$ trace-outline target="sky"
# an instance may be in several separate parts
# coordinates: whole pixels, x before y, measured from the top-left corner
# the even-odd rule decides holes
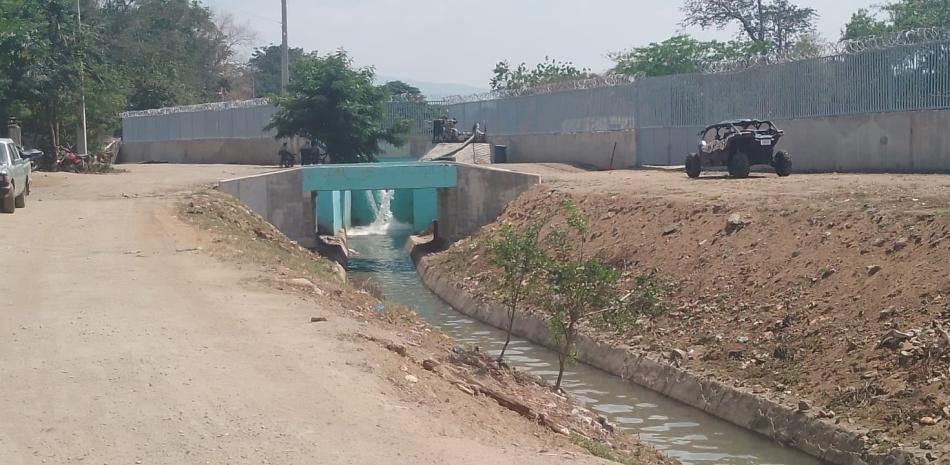
[[[644,45],[686,32],[702,39],[731,39],[736,31],[705,31],[681,28],[680,0],[330,0],[288,0],[290,45],[326,53],[343,47],[361,65],[375,67],[378,74],[395,78],[437,83],[459,83],[486,89],[496,62],[506,59],[514,63],[536,63],[548,56],[599,72],[610,68],[609,52]],[[217,13],[228,13],[257,32],[257,45],[280,44],[280,0],[202,0]],[[859,8],[882,3],[878,0],[797,0],[797,5],[815,8],[819,12],[818,31],[825,39],[836,40],[849,16]]]

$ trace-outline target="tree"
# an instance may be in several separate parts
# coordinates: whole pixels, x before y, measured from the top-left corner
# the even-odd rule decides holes
[[[543,302],[550,316],[548,324],[557,347],[559,370],[554,389],[560,390],[567,361],[576,359],[576,341],[580,328],[594,316],[608,312],[613,308],[622,305],[618,284],[621,272],[595,258],[584,257],[583,245],[589,240],[589,222],[572,201],[566,200],[560,205],[566,217],[566,228],[556,227],[546,235],[544,241],[546,249],[543,260]]]
[[[300,59],[292,70],[293,79],[284,95],[271,97],[271,102],[278,108],[268,129],[277,129],[277,138],[297,136],[312,140],[319,140],[324,143],[333,163],[373,162],[380,151],[379,142],[387,142],[397,146],[403,145],[408,126],[407,121],[401,121],[388,128],[382,127],[384,121],[383,104],[389,99],[385,87],[373,85],[375,74],[373,68],[356,68],[345,50],[322,56],[307,56]]]
[[[614,53],[607,55],[616,63],[610,73],[632,76],[655,76],[701,72],[704,64],[748,56],[752,47],[751,43],[734,41],[728,42],[711,41],[707,42],[697,40],[687,35],[678,35],[659,43],[651,43],[647,46]]]
[[[545,84],[583,79],[594,76],[588,69],[579,69],[570,62],[562,62],[546,56],[544,61],[538,64],[531,70],[526,63],[522,63],[513,69],[508,61],[500,61],[493,70],[494,75],[490,82],[490,86],[494,90],[516,94],[521,93],[533,87]]]
[[[712,28],[723,29],[734,24],[740,27],[740,35],[753,42],[761,45],[767,52],[786,52],[803,36],[815,31],[814,22],[818,15],[815,9],[797,6],[786,0],[687,0],[682,8],[685,15],[682,25],[687,26],[698,26],[704,29]]]
[[[408,84],[402,81],[397,80],[387,82],[384,86],[394,100],[398,100],[412,102],[423,102],[427,99],[422,93],[420,89],[414,86]]]
[[[500,279],[501,289],[501,300],[507,307],[506,341],[498,357],[498,361],[503,360],[506,351],[510,343],[514,319],[519,306],[529,297],[529,292],[542,263],[544,254],[538,240],[541,227],[539,223],[528,225],[523,231],[506,224],[500,228],[497,239],[489,241],[488,246],[491,255],[492,263],[502,271]]]
[[[950,3],[945,0],[902,0],[876,7],[874,11],[866,9],[859,9],[846,24],[842,38],[850,40],[923,28],[943,28],[950,27]],[[885,19],[878,19],[877,13],[882,13]]]
[[[842,40],[851,40],[866,37],[883,35],[888,32],[889,28],[885,22],[878,19],[867,9],[862,8],[853,14],[850,20],[845,26],[842,36]]]
[[[265,47],[260,47],[254,50],[247,64],[247,69],[253,81],[253,96],[264,96],[281,93],[281,47],[277,45],[270,45]],[[309,55],[301,48],[289,47],[288,52],[289,62],[292,69],[303,58]],[[293,81],[294,76],[290,76]]]
[[[127,91],[128,109],[137,110],[220,100],[219,92],[228,87],[229,75],[236,47],[246,33],[240,28],[227,26],[231,31],[222,31],[209,9],[191,0],[105,0],[101,7],[103,34],[110,39],[106,45],[111,63],[119,69]]]

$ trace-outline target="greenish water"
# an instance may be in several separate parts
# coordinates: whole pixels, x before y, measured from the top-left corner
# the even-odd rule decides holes
[[[608,373],[582,364],[569,367],[563,386],[587,407],[608,417],[610,421],[685,464],[786,465],[809,465],[821,463],[816,459],[797,451],[779,446],[766,438],[733,425],[647,389],[636,386]],[[349,262],[349,273],[371,280],[387,299],[411,307],[422,317],[454,338],[460,344],[477,345],[489,353],[498,354],[506,338],[502,331],[474,320],[454,310],[429,291],[422,283],[403,247],[408,237],[404,229],[388,230],[357,231],[348,240],[349,247],[357,253]],[[522,339],[514,338],[505,356],[513,366],[553,381],[557,374],[556,353]]]

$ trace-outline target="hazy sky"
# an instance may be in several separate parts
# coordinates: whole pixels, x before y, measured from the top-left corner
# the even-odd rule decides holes
[[[606,52],[659,41],[681,32],[690,32],[701,38],[731,38],[735,31],[684,31],[680,25],[680,0],[342,0],[288,0],[290,45],[323,52],[345,47],[361,65],[374,65],[379,74],[431,82],[461,83],[487,88],[493,66],[501,59],[532,64],[542,60],[547,55],[601,72],[610,67]],[[232,13],[238,20],[247,22],[257,32],[259,44],[280,43],[280,0],[204,0],[213,10]],[[819,31],[826,39],[838,39],[843,25],[856,9],[882,2],[878,0],[797,0],[798,5],[814,7],[820,14]]]

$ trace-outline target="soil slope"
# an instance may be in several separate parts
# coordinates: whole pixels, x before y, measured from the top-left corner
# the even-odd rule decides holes
[[[685,366],[760,392],[772,394],[795,406],[803,399],[813,407],[811,413],[833,421],[868,427],[871,439],[884,449],[898,444],[925,449],[934,457],[950,457],[950,299],[950,176],[818,175],[779,178],[761,175],[741,181],[708,176],[692,182],[680,173],[654,172],[589,173],[556,166],[527,166],[518,169],[542,173],[548,180],[512,203],[498,222],[436,257],[433,262],[483,299],[497,299],[496,279],[484,243],[502,223],[524,225],[552,215],[555,225],[560,219],[558,204],[569,196],[593,221],[588,251],[623,269],[630,288],[640,275],[667,286],[662,316],[642,315],[630,328],[585,328],[597,338],[678,358],[686,354]]]

